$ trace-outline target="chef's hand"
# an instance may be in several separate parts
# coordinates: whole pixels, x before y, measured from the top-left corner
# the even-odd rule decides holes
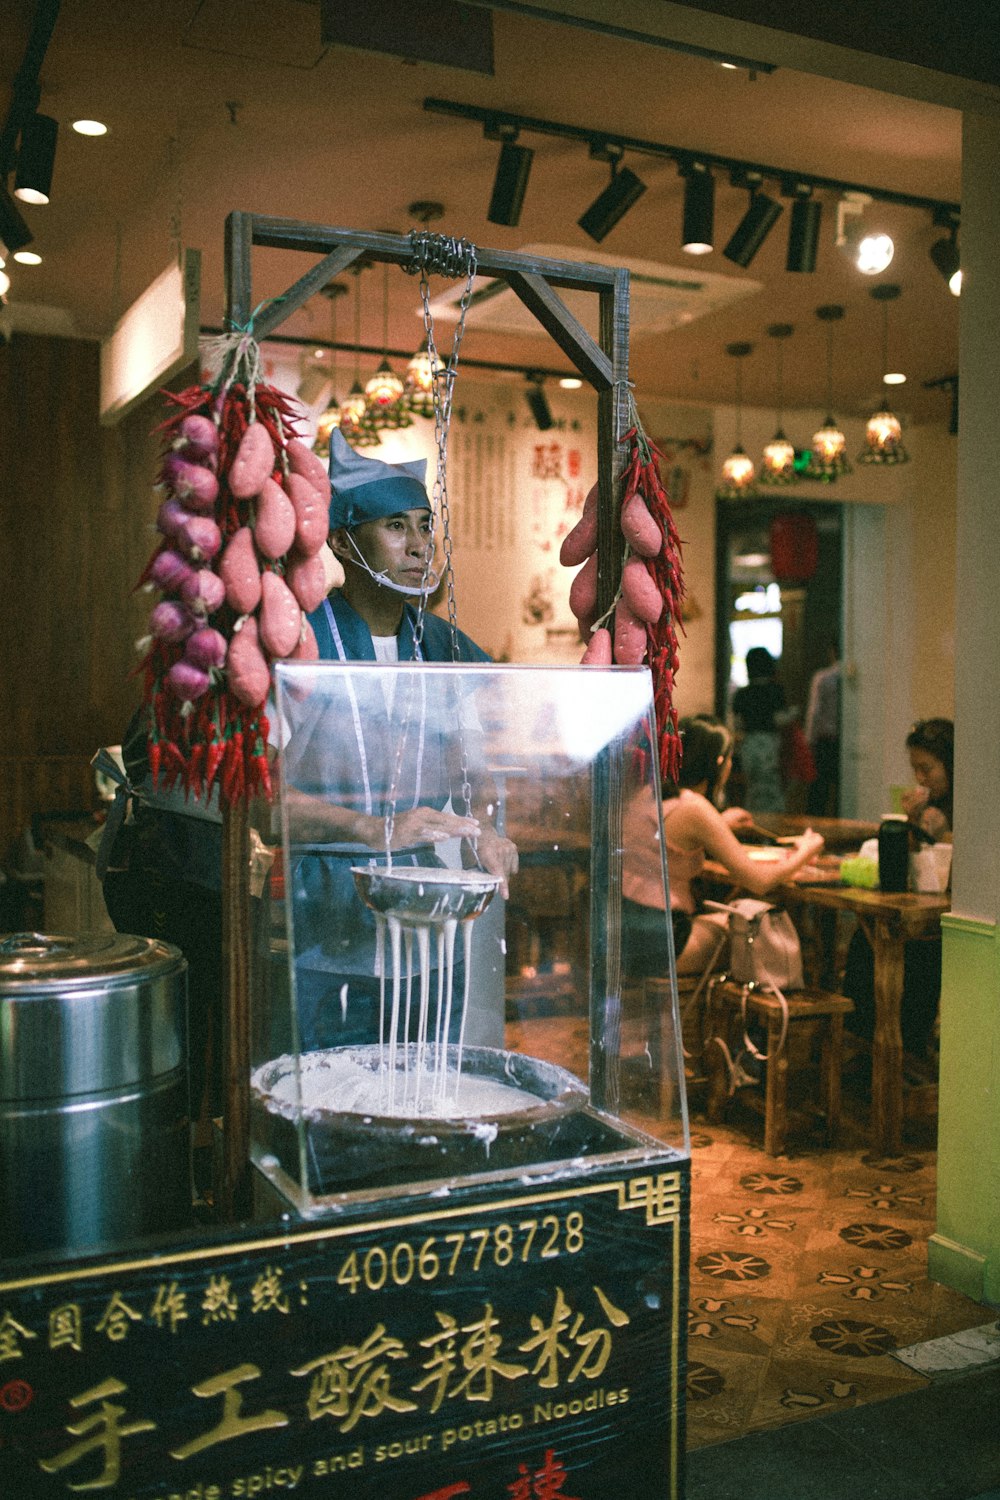
[[[519,865],[519,857],[517,848],[513,842],[497,833],[491,826],[485,826],[480,833],[475,847],[479,862],[487,872],[501,878],[500,893],[505,900],[509,895],[508,878],[517,872]]]
[[[416,845],[441,842],[454,838],[477,838],[481,831],[478,820],[430,807],[416,807],[397,812],[393,822],[391,849],[399,849]],[[385,822],[382,818],[370,817],[366,821],[365,843],[374,848],[385,848]]]

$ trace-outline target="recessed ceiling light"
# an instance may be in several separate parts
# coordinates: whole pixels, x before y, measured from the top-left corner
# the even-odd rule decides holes
[[[574,377],[561,377],[558,383],[562,389],[571,390],[576,390],[582,388],[583,382],[580,378]]]
[[[906,382],[907,377],[904,373],[898,372],[890,372],[883,375],[883,383],[886,385],[900,385]]]
[[[0,270],[0,296],[6,295],[10,288],[10,279],[4,271]]]
[[[720,67],[727,70],[738,70],[738,65],[733,62],[725,61],[720,63]]]
[[[81,135],[95,137],[102,136],[107,133],[108,127],[101,121],[90,119],[80,119],[72,122],[72,129]]]
[[[42,256],[36,252],[29,250],[21,250],[14,252],[13,259],[18,262],[25,265],[37,265],[42,263]]]

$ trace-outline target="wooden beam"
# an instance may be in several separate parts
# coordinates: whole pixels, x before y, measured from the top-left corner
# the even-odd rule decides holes
[[[511,288],[583,374],[598,391],[605,390],[613,384],[612,362],[541,275],[529,272],[511,271],[506,278]]]
[[[259,341],[264,339],[288,317],[338,275],[359,259],[364,252],[358,248],[341,246],[331,251],[282,294],[271,301],[254,320],[253,335]]]
[[[307,252],[326,253],[339,245],[356,248],[376,261],[387,261],[405,266],[412,263],[412,247],[409,237],[386,233],[357,231],[339,227],[321,226],[293,220],[254,215],[251,219],[253,244],[268,248],[282,248]],[[561,261],[477,247],[477,265],[480,276],[507,278],[510,272],[536,273],[543,276],[550,286],[567,286],[598,292],[614,285],[617,268],[583,262]]]

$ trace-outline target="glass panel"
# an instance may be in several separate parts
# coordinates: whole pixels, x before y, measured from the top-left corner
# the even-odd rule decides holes
[[[621,944],[622,827],[648,828],[647,860],[656,894],[667,904],[649,672],[642,669],[280,663],[276,666],[283,905],[273,913],[269,975],[254,1016],[252,1095],[253,1160],[274,1188],[301,1211],[315,1211],[345,1195],[407,1191],[437,1179],[518,1174],[667,1145],[686,1155],[687,1129],[669,922],[663,910],[639,945]]]

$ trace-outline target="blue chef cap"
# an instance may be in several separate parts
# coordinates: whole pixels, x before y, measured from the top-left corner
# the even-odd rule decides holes
[[[343,526],[350,529],[367,522],[419,508],[431,509],[425,485],[426,459],[421,459],[395,464],[367,457],[352,448],[337,428],[330,436],[329,469],[332,493],[329,521],[331,531]]]

